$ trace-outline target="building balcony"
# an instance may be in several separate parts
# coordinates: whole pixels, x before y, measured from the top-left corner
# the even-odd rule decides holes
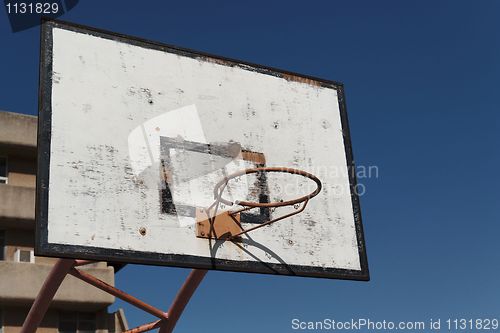
[[[0,112],[0,148],[16,155],[26,155],[31,156],[36,152],[37,134],[37,117],[8,112]]]
[[[0,184],[0,227],[10,227],[24,229],[31,229],[34,227],[35,211],[35,188],[15,186],[4,184]]]
[[[51,269],[53,265],[29,263],[24,263],[5,261],[0,261],[0,304],[19,305],[32,304],[40,289]],[[51,306],[52,308],[77,309],[87,311],[94,311],[102,309],[110,305],[114,302],[114,297],[68,274],[57,292]],[[79,268],[109,284],[114,285],[114,271],[112,267],[99,268],[93,267]]]

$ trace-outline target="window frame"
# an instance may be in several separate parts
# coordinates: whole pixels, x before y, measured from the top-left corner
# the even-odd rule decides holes
[[[2,307],[0,307],[0,333],[3,333],[4,331],[4,312]]]
[[[5,159],[5,176],[0,175],[0,185],[5,184],[5,185],[8,184],[8,176],[9,172],[8,167],[8,157],[3,155],[0,155],[0,160],[3,159]]]
[[[64,322],[75,325],[76,329],[73,333],[90,332],[97,332],[97,317],[95,312],[84,312],[60,311],[58,314],[58,328],[57,326],[58,333],[65,332],[68,331],[61,331],[60,327],[62,322]],[[92,330],[85,330],[80,327],[82,323],[91,324],[95,328]],[[82,315],[90,315],[93,319],[86,318],[82,318],[81,319]],[[68,319],[68,317],[64,318],[65,315],[73,317]],[[75,322],[73,323],[73,319]]]
[[[20,263],[35,263],[34,249],[17,248],[14,254],[14,261]],[[21,251],[29,251],[30,255],[30,261],[28,262],[19,260],[21,259]]]
[[[0,230],[0,261],[5,261],[6,259],[6,234],[5,230]],[[0,332],[1,333],[1,330]]]

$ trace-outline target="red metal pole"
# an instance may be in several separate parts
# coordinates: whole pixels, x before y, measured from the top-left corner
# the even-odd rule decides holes
[[[95,261],[87,260],[81,260],[77,259],[76,261],[75,259],[75,267],[80,266],[91,264],[96,262]]]
[[[159,327],[161,324],[162,320],[158,320],[150,323],[144,324],[135,328],[122,332],[124,333],[141,333],[149,331]]]
[[[207,273],[207,270],[193,269],[177,294],[168,312],[168,314],[122,291],[87,273],[77,270],[74,266],[89,264],[89,261],[69,259],[59,259],[52,269],[45,281],[30,310],[21,330],[21,333],[35,333],[47,310],[56,292],[67,274],[70,274],[89,284],[117,297],[161,319],[154,322],[142,325],[126,332],[131,333],[136,333],[145,332],[160,327],[159,333],[171,333],[185,308],[194,293]]]
[[[189,275],[181,288],[175,298],[168,312],[168,320],[166,320],[161,324],[160,328],[159,333],[171,333],[175,327],[176,324],[187,304],[206,274],[208,270],[193,269]]]
[[[164,312],[118,289],[95,277],[85,272],[73,268],[73,269],[69,271],[69,274],[91,285],[125,301],[155,316],[161,319],[167,319],[168,317],[167,313]]]
[[[58,259],[58,260],[47,277],[38,294],[25,320],[22,328],[20,332],[23,333],[35,333],[39,325],[43,319],[48,308],[56,292],[67,274],[75,265],[75,260],[71,259]]]

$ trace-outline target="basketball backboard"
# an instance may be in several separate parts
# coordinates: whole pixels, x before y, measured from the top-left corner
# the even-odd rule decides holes
[[[40,255],[186,267],[289,275],[368,280],[368,272],[349,132],[342,84],[338,83],[58,21],[47,21],[42,24],[37,194],[37,237],[36,254]]]

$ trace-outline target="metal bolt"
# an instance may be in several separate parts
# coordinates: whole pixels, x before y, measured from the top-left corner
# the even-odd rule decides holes
[[[139,230],[139,233],[143,236],[147,235],[146,234],[146,229],[145,227],[141,227]]]

